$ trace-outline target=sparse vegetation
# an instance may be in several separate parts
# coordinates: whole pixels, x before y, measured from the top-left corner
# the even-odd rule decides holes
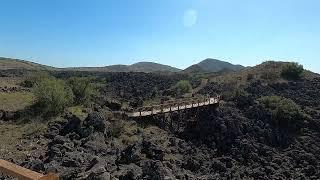
[[[258,100],[267,110],[271,112],[272,116],[273,123],[278,126],[281,127],[288,127],[292,129],[296,129],[300,127],[299,126],[303,121],[306,116],[301,109],[295,102],[290,99],[278,96],[267,96],[263,97]]]
[[[261,79],[263,79],[269,81],[274,81],[279,78],[279,75],[274,72],[271,70],[266,70],[262,72],[261,75]]]
[[[47,71],[36,71],[38,72],[34,72],[30,75],[22,82],[21,83],[20,85],[24,87],[30,88],[34,87],[35,84],[42,81],[43,80],[52,78],[54,77],[51,77]]]
[[[52,79],[46,79],[37,83],[37,84],[34,89],[34,93],[36,98],[38,107],[39,107],[44,114],[49,115],[53,114],[57,114],[63,111],[67,106],[72,104],[73,100],[73,94],[71,88],[66,85],[62,80]]]
[[[302,78],[302,75],[304,70],[303,66],[297,63],[291,63],[287,65],[282,69],[281,76],[286,79],[292,80],[296,80]]]
[[[14,111],[21,110],[28,106],[32,105],[34,101],[34,97],[32,93],[28,92],[22,92],[8,93],[0,92],[0,110],[10,111]]]

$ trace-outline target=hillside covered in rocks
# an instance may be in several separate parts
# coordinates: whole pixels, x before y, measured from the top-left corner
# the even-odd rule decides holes
[[[39,172],[57,172],[62,179],[118,179],[122,180],[137,179],[181,179],[185,180],[200,179],[320,179],[320,95],[320,78],[307,78],[286,81],[278,80],[248,78],[245,83],[241,83],[237,86],[231,83],[212,80],[195,94],[210,95],[222,94],[222,99],[218,107],[212,107],[182,111],[175,113],[150,117],[130,119],[114,117],[111,108],[101,102],[101,97],[86,110],[86,115],[82,118],[73,113],[65,113],[57,118],[50,120],[43,131],[25,136],[22,144],[16,146],[20,151],[27,152],[24,156],[15,157],[10,154],[1,153],[2,158]],[[122,73],[100,77],[109,82],[102,89],[101,94],[102,98],[113,92],[112,97],[121,101],[129,101],[136,102],[135,96],[141,97],[140,101],[144,101],[156,96],[151,92],[156,92],[162,96],[170,96],[171,87],[180,79],[189,79],[184,75],[166,76],[158,75]],[[4,126],[11,123],[2,121],[0,125]],[[114,91],[115,89],[123,89],[123,93]]]

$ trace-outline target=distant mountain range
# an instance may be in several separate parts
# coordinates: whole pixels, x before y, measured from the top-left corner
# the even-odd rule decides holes
[[[61,68],[57,68],[27,61],[23,60],[6,58],[0,58],[0,70],[13,69],[39,70],[55,70],[60,71],[58,70],[75,71],[89,71],[112,72],[175,72],[192,73],[213,72],[226,71],[224,70],[231,71],[237,71],[244,68],[244,66],[238,65],[234,65],[228,62],[223,61],[215,59],[206,59],[197,64],[192,65],[184,70],[179,69],[174,67],[157,63],[151,62],[140,62],[130,65],[113,65],[102,67],[79,67]]]
[[[130,65],[113,65],[102,67],[79,67],[67,68],[63,68],[63,70],[67,70],[86,71],[93,71],[112,72],[177,72],[181,71],[180,69],[166,65],[161,64],[152,62],[140,62]]]

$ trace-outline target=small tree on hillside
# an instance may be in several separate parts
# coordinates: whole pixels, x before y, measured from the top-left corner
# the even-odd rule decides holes
[[[36,98],[38,107],[42,110],[41,111],[47,115],[55,115],[63,111],[67,106],[72,104],[73,100],[73,94],[71,90],[62,80],[50,79],[43,79],[35,85],[34,89],[34,93]]]
[[[67,81],[72,90],[75,97],[75,102],[79,104],[83,103],[89,100],[90,96],[94,93],[94,89],[91,83],[89,78],[81,77],[72,77]]]
[[[304,70],[303,66],[297,63],[291,63],[287,65],[282,69],[281,76],[286,79],[291,79],[296,80],[301,78]]]
[[[185,80],[181,80],[174,86],[174,90],[177,96],[180,96],[186,93],[187,93],[191,92],[192,88],[191,83],[190,85],[189,81]]]

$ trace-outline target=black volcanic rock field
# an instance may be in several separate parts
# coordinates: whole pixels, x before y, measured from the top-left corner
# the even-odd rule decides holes
[[[89,72],[90,76],[97,76],[100,82],[107,82],[99,88],[100,94],[88,107],[85,112],[86,116],[81,118],[69,112],[48,121],[47,126],[43,132],[30,134],[23,139],[24,144],[15,146],[18,151],[27,151],[26,155],[16,156],[10,154],[0,153],[2,158],[39,172],[53,172],[58,173],[61,179],[101,179],[138,180],[143,179],[164,180],[179,179],[186,180],[199,179],[203,180],[222,179],[320,179],[320,78],[303,79],[299,80],[266,82],[260,79],[249,80],[238,87],[225,83],[210,81],[195,94],[210,95],[222,94],[222,99],[219,106],[188,110],[158,116],[131,119],[115,117],[111,109],[104,101],[111,99],[121,102],[128,102],[130,107],[141,106],[143,102],[159,96],[164,97],[171,97],[171,87],[181,79],[189,80],[193,86],[200,85],[199,80],[195,80],[186,74],[112,73],[96,73]],[[294,119],[286,123],[275,121],[273,112],[261,103],[261,97],[271,97],[280,96],[297,105],[303,116],[293,115]],[[58,72],[53,75],[63,79],[76,73]],[[1,121],[2,126],[13,122]],[[31,143],[33,148],[23,147]],[[293,111],[295,107],[288,106]]]

